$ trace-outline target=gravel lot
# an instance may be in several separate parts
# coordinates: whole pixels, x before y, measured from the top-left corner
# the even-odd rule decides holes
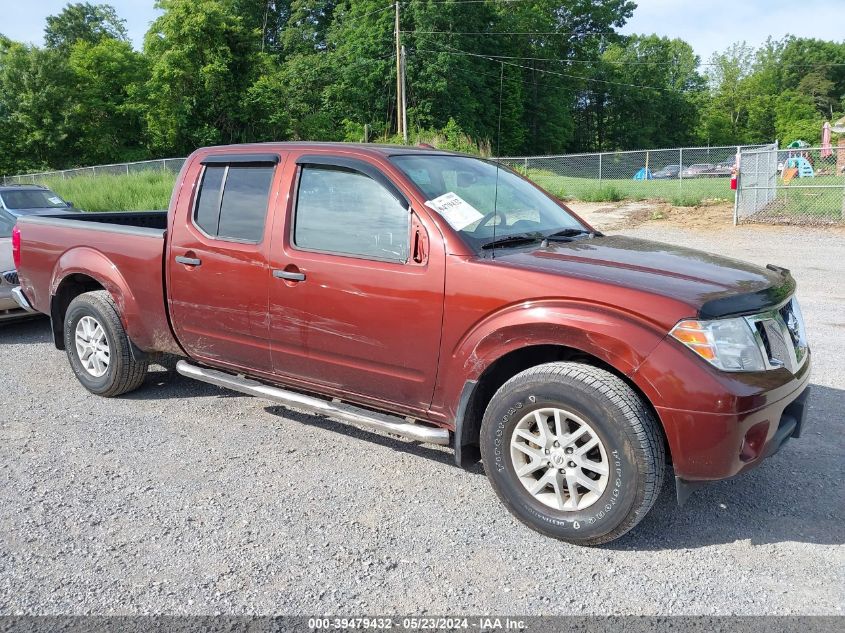
[[[841,614],[845,600],[844,462],[845,370],[845,235],[841,232],[750,227],[713,232],[684,230],[648,223],[626,233],[707,249],[760,263],[778,263],[794,270],[814,350],[814,395],[805,434],[751,474],[699,490],[682,510],[676,507],[668,485],[654,509],[633,533],[603,549],[584,549],[552,541],[523,527],[500,506],[480,467],[467,473],[455,467],[449,450],[418,445],[278,408],[262,401],[154,371],[141,391],[113,401],[90,396],[73,378],[64,354],[52,349],[44,320],[0,328],[0,370],[5,387],[0,395],[0,613],[204,613],[321,613],[704,614]]]

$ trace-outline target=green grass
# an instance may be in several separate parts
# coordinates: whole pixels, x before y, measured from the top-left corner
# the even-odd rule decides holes
[[[842,177],[830,176],[824,176],[813,178],[794,179],[787,185],[783,185],[780,181],[776,199],[759,212],[761,216],[782,217],[785,221],[790,218],[803,217],[809,220],[825,222],[830,221],[839,222],[843,221],[843,197],[845,193],[845,182]],[[821,187],[823,184],[833,188]]]
[[[616,202],[626,200],[666,200],[677,206],[696,206],[709,199],[727,199],[733,196],[727,179],[704,179],[639,181],[618,179],[599,181],[592,179],[559,176],[546,170],[529,170],[527,175],[541,186],[560,198],[590,202]],[[167,209],[176,174],[157,170],[125,175],[79,176],[72,179],[48,178],[41,182],[78,207],[87,211],[111,211]]]
[[[630,200],[664,200],[680,206],[698,206],[705,200],[724,199],[732,199],[733,195],[728,178],[700,178],[638,181],[631,179],[607,179],[600,182],[594,179],[561,176],[545,170],[530,169],[525,172],[527,177],[557,196],[566,199],[596,202]]]
[[[624,200],[664,200],[675,206],[689,207],[698,206],[706,201],[733,198],[728,178],[711,178],[640,181],[618,179],[598,181],[591,179],[560,176],[545,170],[529,170],[527,175],[544,188],[561,198],[589,202],[616,202]],[[89,211],[107,211],[167,209],[176,175],[162,171],[148,171],[126,175],[81,176],[67,179],[55,178],[44,179],[43,183],[80,208]],[[779,184],[777,199],[761,214],[790,217],[812,217],[821,220],[841,220],[843,190],[838,185],[845,185],[841,177],[830,176],[810,179],[795,179],[788,185]],[[807,189],[805,185],[837,185],[829,189]]]
[[[56,178],[43,179],[43,183],[66,200],[73,202],[76,207],[88,211],[122,211],[167,209],[176,177],[173,173],[157,170],[125,175],[80,176],[66,179]]]

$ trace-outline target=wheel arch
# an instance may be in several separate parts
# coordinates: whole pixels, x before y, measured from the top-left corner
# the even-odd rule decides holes
[[[82,273],[71,273],[64,276],[56,286],[51,294],[50,309],[51,326],[55,347],[60,350],[66,350],[66,342],[64,336],[64,322],[68,307],[73,300],[82,294],[99,290],[106,290],[105,286],[92,276]]]
[[[579,362],[605,370],[624,381],[639,397],[658,422],[667,457],[671,464],[670,446],[660,416],[651,400],[639,385],[625,372],[596,356],[581,349],[559,344],[545,343],[518,348],[502,355],[489,364],[477,379],[466,381],[462,391],[455,422],[454,446],[456,465],[466,468],[480,460],[479,440],[483,415],[494,394],[509,380],[522,371],[542,364],[559,361]]]
[[[63,350],[67,347],[64,338],[64,319],[70,303],[78,296],[87,292],[105,290],[110,294],[117,308],[118,315],[131,343],[133,357],[140,358],[145,355],[134,343],[143,332],[143,322],[140,318],[139,306],[128,284],[118,269],[109,258],[98,250],[88,247],[70,249],[58,259],[54,268],[50,286],[50,313],[54,343],[57,348]]]

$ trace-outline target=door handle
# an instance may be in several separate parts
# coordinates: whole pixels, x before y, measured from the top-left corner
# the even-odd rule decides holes
[[[187,266],[200,266],[202,262],[201,263],[201,259],[182,256],[176,256],[175,259],[176,262]]]
[[[273,270],[273,277],[281,279],[291,281],[304,281],[306,277],[305,273],[300,272],[296,271],[278,270]]]

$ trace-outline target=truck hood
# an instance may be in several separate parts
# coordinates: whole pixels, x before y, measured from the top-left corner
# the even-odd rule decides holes
[[[788,270],[771,265],[766,268],[697,250],[646,240],[616,235],[561,242],[550,242],[548,246],[517,250],[503,249],[496,251],[496,262],[609,284],[675,299],[695,310],[700,318],[716,318],[736,314],[754,313],[784,301],[795,291],[795,283]]]

